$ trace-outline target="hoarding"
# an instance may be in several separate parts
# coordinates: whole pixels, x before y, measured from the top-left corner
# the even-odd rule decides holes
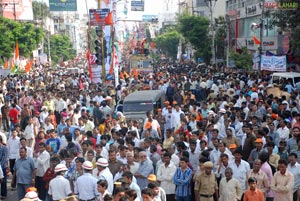
[[[104,9],[90,9],[89,11],[90,25],[93,26],[104,26],[105,24],[105,19],[109,13],[110,11],[110,9],[106,8]]]
[[[131,11],[144,11],[144,0],[139,0],[141,1],[131,1]]]
[[[49,0],[49,3],[50,11],[77,11],[77,0]]]

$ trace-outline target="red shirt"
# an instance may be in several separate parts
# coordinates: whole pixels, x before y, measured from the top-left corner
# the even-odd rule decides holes
[[[18,118],[19,112],[16,108],[12,108],[12,110],[11,108],[8,115],[12,122],[14,123],[18,123]]]

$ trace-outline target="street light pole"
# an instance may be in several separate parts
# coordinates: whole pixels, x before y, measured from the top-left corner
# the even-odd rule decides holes
[[[261,15],[260,30],[260,39],[259,54],[260,61],[258,67],[258,74],[261,75],[261,67],[262,55],[263,49],[262,51],[263,45],[263,36],[264,32],[263,34],[264,30],[264,6],[265,0],[262,0],[262,10]]]

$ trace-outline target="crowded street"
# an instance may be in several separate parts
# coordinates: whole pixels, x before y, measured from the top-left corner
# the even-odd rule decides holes
[[[97,0],[0,0],[0,201],[300,201],[300,14],[300,4],[297,0]]]

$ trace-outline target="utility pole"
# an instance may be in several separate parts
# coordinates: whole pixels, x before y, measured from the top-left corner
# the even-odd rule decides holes
[[[215,40],[214,42],[215,38],[214,27],[214,22],[213,13],[214,5],[212,3],[213,0],[209,0],[210,17],[210,29],[212,38],[211,43],[212,60],[212,64],[216,64],[215,49]],[[216,3],[217,0],[215,0]]]
[[[48,35],[47,33],[48,39],[48,61],[51,62],[51,52],[50,47],[51,49],[50,44],[50,26],[49,26],[47,31]]]
[[[191,5],[192,3],[192,14],[194,17],[194,0],[192,0]]]
[[[104,33],[102,33],[101,37],[100,41],[101,39],[102,58],[101,62],[102,64],[102,83],[104,86],[106,79],[105,65],[104,56]],[[98,0],[98,8],[100,11],[101,7],[102,0]],[[104,27],[99,26],[100,30],[104,30],[102,28]]]
[[[260,40],[259,53],[260,61],[258,67],[258,73],[260,77],[261,75],[261,67],[262,55],[263,49],[262,51],[263,46],[263,42],[264,26],[264,6],[265,0],[262,0],[262,10],[261,15],[260,30]]]
[[[230,38],[231,40],[230,31],[230,18],[227,14],[225,17],[226,24],[227,34],[226,52],[226,65],[229,69],[229,62],[230,46]]]
[[[14,21],[16,21],[16,3],[12,3],[13,5],[14,17]]]

